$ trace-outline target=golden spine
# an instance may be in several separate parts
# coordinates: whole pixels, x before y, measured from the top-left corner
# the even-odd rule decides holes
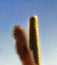
[[[38,21],[38,17],[36,16],[32,16],[29,20],[29,46],[32,51],[33,51],[33,55],[35,60],[35,63],[38,65],[40,65],[40,47],[39,36],[39,32]]]

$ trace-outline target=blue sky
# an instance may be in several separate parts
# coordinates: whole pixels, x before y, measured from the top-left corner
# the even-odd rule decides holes
[[[40,40],[41,56],[41,64],[44,65],[57,65],[57,0],[32,0],[34,1],[30,0],[32,1],[28,0],[0,0],[0,65],[22,65],[20,59],[19,59],[17,54],[16,53],[15,46],[15,42],[12,35],[13,30],[14,26],[15,25],[17,24],[21,26],[25,29],[26,32],[28,32],[28,21],[29,17],[33,15],[37,15],[39,19],[39,26]]]

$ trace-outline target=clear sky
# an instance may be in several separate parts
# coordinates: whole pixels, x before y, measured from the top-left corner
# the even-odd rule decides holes
[[[28,31],[28,21],[29,17],[33,15],[37,15],[39,18],[39,26],[40,40],[41,56],[41,64],[44,65],[57,65],[57,0],[0,0],[0,65],[22,65],[20,59],[19,60],[17,53],[16,55],[15,45],[14,41],[15,42],[13,38],[12,33],[14,25],[18,24],[18,25],[22,26],[25,30],[27,33]]]

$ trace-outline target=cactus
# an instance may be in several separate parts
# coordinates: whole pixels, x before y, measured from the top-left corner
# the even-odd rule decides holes
[[[39,46],[40,48],[39,43],[39,33],[38,24],[38,20],[37,16],[32,16],[29,21],[29,26],[28,24],[29,28],[29,46],[28,43],[24,29],[23,30],[20,26],[16,25],[14,28],[13,33],[16,43],[15,41],[16,45],[16,50],[18,54],[19,55],[21,60],[23,64],[24,65],[40,65],[40,53],[39,55],[40,51],[40,50]],[[33,50],[33,54],[32,52]],[[31,52],[31,50],[32,50],[32,51]]]
[[[38,65],[40,65],[40,50],[39,46],[40,48],[39,43],[39,32],[38,21],[38,17],[36,16],[32,16],[29,21],[29,46],[32,51],[33,51],[33,55],[35,60],[35,63]]]

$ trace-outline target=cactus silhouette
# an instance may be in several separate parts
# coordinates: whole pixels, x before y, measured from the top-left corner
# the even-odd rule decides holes
[[[39,59],[39,55],[38,51],[39,53],[38,45],[39,47],[38,42],[38,31],[37,33],[38,29],[36,22],[37,23],[38,23],[35,17],[34,16],[30,18],[29,23],[29,42],[27,41],[26,35],[24,34],[26,34],[24,30],[25,29],[23,29],[19,26],[18,25],[14,27],[13,34],[16,41],[16,48],[17,52],[20,57],[21,61],[22,61],[23,65],[40,65],[39,61],[40,57]],[[27,44],[29,43],[29,45]],[[37,27],[37,28],[36,29],[36,27]],[[33,52],[33,53],[32,54],[32,52]]]
[[[38,21],[38,17],[36,16],[32,16],[29,21],[29,46],[32,51],[33,51],[33,55],[35,60],[35,63],[38,65],[40,65],[40,50],[39,46],[40,48],[39,43],[39,32]]]

